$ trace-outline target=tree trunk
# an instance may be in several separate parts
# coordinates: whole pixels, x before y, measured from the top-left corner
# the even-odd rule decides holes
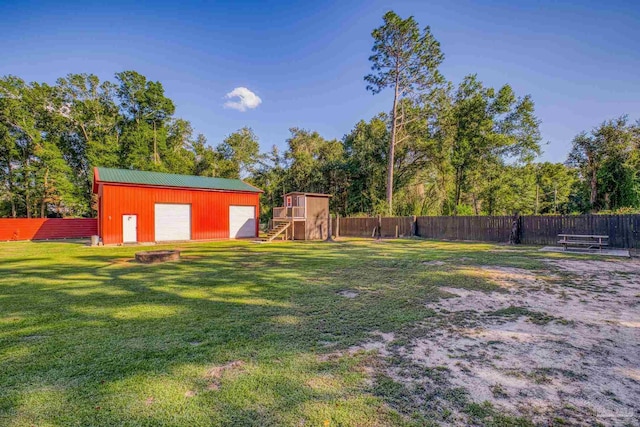
[[[40,212],[40,217],[43,218],[45,217],[45,209],[47,200],[48,188],[48,175],[49,171],[48,168],[45,172],[43,184],[43,196],[41,201]]]
[[[509,240],[509,244],[513,245],[515,244],[519,244],[520,242],[520,215],[517,211],[513,217],[512,222],[512,226]]]
[[[89,136],[83,123],[79,123],[79,126],[84,136],[85,140],[85,144],[88,148],[90,142],[89,137]]]
[[[157,164],[158,164],[157,142],[156,135],[156,124],[154,120],[153,125],[153,133],[154,153],[154,163]]]
[[[394,174],[395,152],[395,148],[397,132],[397,111],[399,91],[399,84],[398,77],[396,77],[395,91],[393,104],[392,115],[391,141],[390,143],[388,161],[387,180],[386,199],[388,207],[388,212],[389,216],[393,216],[393,192]]]
[[[456,169],[456,181],[455,186],[454,207],[454,214],[458,214],[458,206],[460,201],[461,193],[461,183],[462,177],[461,179],[462,174],[460,169]]]
[[[590,182],[591,193],[590,194],[590,206],[592,210],[594,209],[596,200],[597,198],[597,172],[595,168],[593,168],[592,174]]]
[[[31,218],[31,207],[30,203],[31,203],[29,195],[29,191],[27,187],[27,191],[25,195],[26,214],[26,218]]]
[[[11,210],[11,214],[13,218],[17,218],[17,210],[15,200],[15,193],[13,183],[13,176],[12,172],[11,159],[9,158],[7,163],[8,165],[8,184],[10,196]]]
[[[31,218],[31,201],[29,193],[30,191],[30,179],[27,179],[27,174],[30,174],[30,163],[28,157],[23,164],[23,171],[25,171],[25,186],[24,184],[25,191],[24,195],[25,199],[26,215],[27,218]]]

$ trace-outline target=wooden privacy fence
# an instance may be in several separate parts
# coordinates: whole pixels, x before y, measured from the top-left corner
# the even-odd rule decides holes
[[[332,218],[332,230],[335,235],[354,237],[372,237],[374,231],[378,225],[378,218],[372,217],[355,217],[351,218]]]
[[[348,237],[369,237],[376,236],[376,227],[380,224],[380,237],[400,237],[415,236],[432,239],[498,242],[508,242],[512,228],[513,216],[424,216],[423,217],[341,218],[333,220],[333,230],[336,235]],[[544,245],[556,245],[558,234],[586,234],[609,235],[611,247],[640,249],[640,215],[568,215],[566,216],[521,216],[519,222],[519,236],[521,244]]]
[[[54,218],[34,218],[30,219],[20,218],[0,218],[0,241],[15,240],[40,240],[89,237],[93,235],[97,235],[97,219],[93,218],[72,218],[68,219]]]
[[[640,215],[578,215],[574,216],[521,216],[520,233],[521,242],[526,244],[553,245],[557,244],[557,235],[562,233],[567,234],[579,234],[608,235],[610,247],[640,249]]]
[[[381,237],[410,237],[414,235],[414,217],[383,217],[381,220]]]
[[[417,217],[417,235],[421,237],[433,239],[460,240],[467,240],[497,242],[508,242],[509,240],[513,218],[506,216],[466,216],[452,217],[441,216],[437,217]]]

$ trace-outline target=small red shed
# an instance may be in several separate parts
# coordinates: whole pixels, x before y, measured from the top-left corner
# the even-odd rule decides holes
[[[259,198],[262,191],[240,180],[183,175],[97,167],[94,170],[93,192],[97,195],[98,211],[98,233],[104,244],[197,240],[257,237],[259,224]]]

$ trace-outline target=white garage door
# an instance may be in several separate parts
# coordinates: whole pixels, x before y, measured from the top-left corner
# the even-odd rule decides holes
[[[256,231],[255,206],[230,206],[229,213],[230,234],[230,238],[256,237]]]
[[[155,204],[155,241],[166,241],[191,240],[191,205],[187,204]]]

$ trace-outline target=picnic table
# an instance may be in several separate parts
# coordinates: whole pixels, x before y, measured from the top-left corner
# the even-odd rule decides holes
[[[567,234],[558,234],[558,243],[562,245],[565,252],[570,247],[583,247],[588,250],[596,248],[601,251],[603,247],[609,245],[609,235],[589,235]]]

